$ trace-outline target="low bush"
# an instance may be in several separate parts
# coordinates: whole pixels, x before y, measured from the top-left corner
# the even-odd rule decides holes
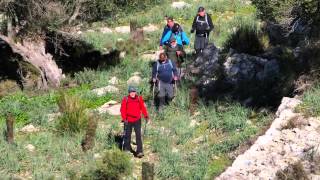
[[[86,111],[86,110],[85,106],[81,103],[80,99],[76,96],[71,96],[61,92],[58,101],[59,110],[62,114],[58,119],[56,127],[59,132],[64,133],[69,133],[71,134],[79,132],[84,130],[87,126],[88,121],[89,117]]]
[[[96,169],[91,171],[87,174],[82,176],[81,180],[92,180],[90,179],[99,180],[117,180],[124,177],[125,176],[131,175],[132,171],[132,162],[131,164],[129,155],[123,152],[118,149],[113,149],[108,151],[103,155],[102,161],[98,162],[97,165]]]

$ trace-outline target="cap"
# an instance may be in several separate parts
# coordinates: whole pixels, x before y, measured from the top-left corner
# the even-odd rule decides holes
[[[172,42],[176,41],[176,39],[173,35],[170,39],[170,42]]]
[[[198,8],[198,12],[202,12],[206,9],[205,8],[201,6]]]
[[[137,92],[137,91],[136,87],[132,86],[129,86],[128,89],[128,93],[133,92]]]

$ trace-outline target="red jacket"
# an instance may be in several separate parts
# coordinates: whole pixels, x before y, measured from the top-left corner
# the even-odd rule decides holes
[[[129,122],[135,122],[141,119],[141,112],[144,116],[144,118],[148,118],[148,113],[142,97],[143,96],[137,96],[134,98],[133,98],[129,96],[125,96],[122,101],[120,111],[121,112],[122,120],[126,120]]]

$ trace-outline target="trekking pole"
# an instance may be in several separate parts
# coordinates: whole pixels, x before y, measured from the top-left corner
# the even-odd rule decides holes
[[[146,119],[145,121],[143,135],[144,138],[147,133],[147,123],[148,123]]]
[[[177,80],[175,80],[174,83],[174,90],[175,88],[174,92],[175,90],[175,96],[177,96]]]
[[[125,147],[124,148],[126,136],[126,131],[128,122],[126,119],[124,122],[124,131],[122,135],[122,142],[121,147],[122,151],[123,151]]]

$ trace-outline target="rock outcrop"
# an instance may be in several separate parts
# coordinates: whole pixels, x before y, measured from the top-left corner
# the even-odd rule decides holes
[[[320,143],[320,131],[319,133],[320,123],[319,119],[311,118],[305,118],[300,114],[295,112],[295,108],[300,102],[299,100],[291,98],[283,98],[282,103],[279,107],[277,113],[276,112],[277,117],[272,124],[270,128],[264,135],[259,137],[251,148],[241,155],[236,158],[231,167],[230,167],[216,179],[219,180],[227,180],[231,179],[235,180],[250,179],[275,179],[280,172],[283,172],[295,163],[303,163],[310,152],[316,150]],[[308,172],[308,163],[305,163],[304,169],[310,177],[317,177],[311,173],[313,172]]]
[[[220,55],[220,50],[213,45],[209,45],[204,51],[202,55],[199,56],[189,68],[190,73],[195,75],[199,78],[196,83],[200,91],[200,95],[205,97],[208,99],[214,99],[224,97],[231,97],[234,99],[239,100],[242,104],[250,106],[262,106],[267,105],[276,106],[280,103],[281,99],[288,92],[283,92],[279,90],[284,88],[278,88],[288,85],[282,83],[283,79],[279,78],[284,75],[281,72],[281,67],[279,62],[276,58],[271,56],[267,57],[252,56],[252,55],[241,53],[236,53],[231,49],[226,57]],[[283,89],[291,89],[286,87]]]

